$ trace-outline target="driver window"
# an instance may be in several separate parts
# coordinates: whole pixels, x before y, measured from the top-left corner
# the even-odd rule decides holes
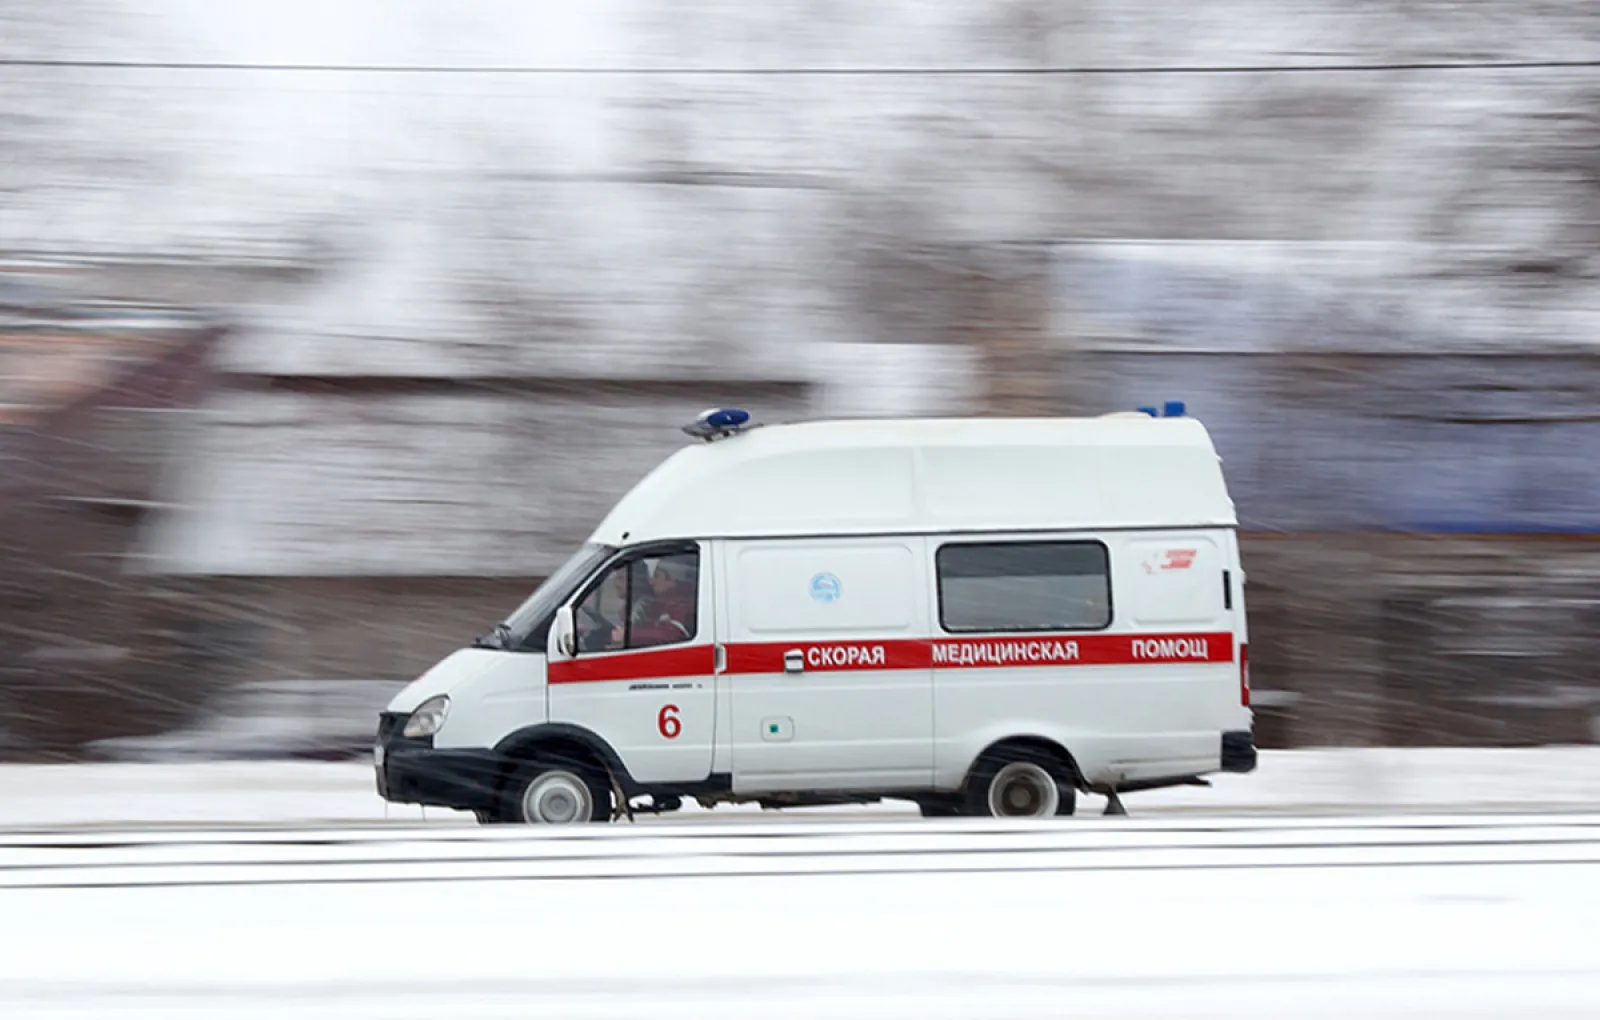
[[[698,600],[698,552],[692,551],[667,555],[638,557],[616,563],[576,608],[580,652],[591,652],[639,649],[684,643],[695,638]]]

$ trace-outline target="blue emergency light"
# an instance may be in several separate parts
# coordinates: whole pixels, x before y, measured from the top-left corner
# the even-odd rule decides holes
[[[1165,401],[1159,413],[1157,408],[1152,406],[1140,406],[1136,410],[1153,418],[1160,417],[1184,417],[1186,413],[1186,404],[1182,401]]]
[[[693,423],[683,426],[682,431],[693,437],[703,439],[709,442],[737,434],[747,428],[751,417],[748,411],[732,408],[723,409],[711,408],[701,413]]]

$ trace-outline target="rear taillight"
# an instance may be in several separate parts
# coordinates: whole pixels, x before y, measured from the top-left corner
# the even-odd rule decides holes
[[[1248,644],[1241,644],[1239,660],[1240,668],[1240,689],[1241,705],[1248,708],[1251,704],[1250,693],[1250,680],[1248,660]]]

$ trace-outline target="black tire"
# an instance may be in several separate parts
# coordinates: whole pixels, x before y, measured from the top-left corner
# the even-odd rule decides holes
[[[539,755],[522,766],[509,778],[498,813],[500,821],[509,823],[561,825],[610,822],[614,811],[612,791],[607,774],[592,763],[562,755]]]
[[[1072,815],[1075,810],[1076,790],[1070,769],[1065,762],[1050,752],[1029,747],[999,747],[983,755],[975,765],[969,778],[962,808],[962,814],[979,817],[1059,817]],[[1047,810],[1054,799],[1054,810]]]

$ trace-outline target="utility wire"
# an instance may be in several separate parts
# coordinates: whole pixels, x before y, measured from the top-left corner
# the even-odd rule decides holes
[[[284,63],[137,61],[0,57],[0,68],[181,71],[194,72],[353,73],[431,75],[799,77],[808,76],[828,77],[1099,76],[1252,74],[1335,74],[1397,72],[1588,70],[1600,68],[1600,59],[1584,60],[1395,62],[1327,64],[1191,65],[1150,66],[938,67],[600,67],[562,66]]]

